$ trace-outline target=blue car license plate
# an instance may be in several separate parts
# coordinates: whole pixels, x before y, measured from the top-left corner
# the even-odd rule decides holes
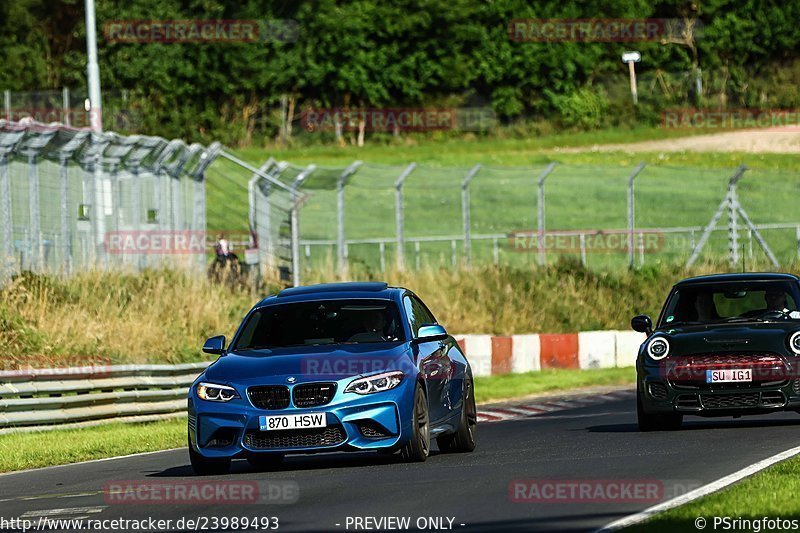
[[[319,428],[327,426],[325,413],[305,413],[303,414],[285,415],[263,416],[259,416],[259,429],[262,431]]]

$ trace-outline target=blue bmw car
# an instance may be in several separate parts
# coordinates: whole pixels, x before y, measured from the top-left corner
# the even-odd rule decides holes
[[[225,473],[233,459],[244,458],[257,468],[272,468],[280,463],[285,455],[340,451],[370,451],[399,454],[406,461],[423,461],[428,457],[432,437],[442,452],[471,452],[475,446],[477,418],[471,368],[457,343],[436,320],[424,303],[412,291],[376,283],[339,283],[291,288],[262,300],[249,311],[227,348],[225,336],[208,338],[202,351],[221,356],[194,381],[188,396],[188,445],[191,464],[197,474]]]

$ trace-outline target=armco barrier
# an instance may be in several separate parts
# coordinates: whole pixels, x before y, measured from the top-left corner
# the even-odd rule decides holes
[[[0,371],[0,433],[89,425],[114,421],[141,421],[185,415],[188,387],[210,362],[172,365],[122,365]],[[628,331],[592,331],[566,334],[524,334],[505,336],[473,334],[454,336],[470,361],[475,377],[535,371],[552,368],[573,368],[588,369],[633,366],[644,334]]]
[[[119,365],[50,369],[36,369],[0,372],[0,433],[33,428],[39,429],[64,424],[76,425],[123,419],[141,420],[156,417],[180,416],[185,415],[187,388],[210,362],[175,365]]]

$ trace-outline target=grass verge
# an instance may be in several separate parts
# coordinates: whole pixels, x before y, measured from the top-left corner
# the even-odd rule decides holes
[[[758,531],[785,529],[768,527],[759,522],[765,517],[772,519],[797,519],[800,515],[800,501],[796,496],[800,488],[800,457],[794,457],[771,467],[757,474],[719,492],[661,514],[643,524],[626,529],[632,532],[669,532],[685,530],[695,531],[695,520],[699,517],[706,519],[706,530]],[[749,527],[741,521],[739,526],[725,527],[724,521],[714,526],[715,517],[725,517],[747,519],[754,521]]]
[[[186,418],[145,423],[116,423],[77,429],[55,430],[47,432],[19,433],[0,435],[0,472],[4,472],[57,465],[144,452],[169,449],[186,445]],[[47,445],[42,447],[42,439],[46,439]]]
[[[186,446],[186,419],[179,419],[137,424],[123,424],[119,423],[78,429],[56,430],[45,433],[23,433],[0,435],[0,472],[5,472],[49,466]],[[505,399],[541,392],[563,390],[595,385],[627,384],[633,381],[633,371],[629,368],[581,371],[577,370],[552,370],[513,375],[476,378],[476,400],[481,401]],[[43,435],[47,438],[48,446],[41,446]]]
[[[594,386],[622,385],[635,383],[635,371],[633,367],[587,370],[559,369],[551,369],[534,372],[475,378],[476,401],[480,403],[495,400],[500,400],[527,396],[540,393],[568,390]]]

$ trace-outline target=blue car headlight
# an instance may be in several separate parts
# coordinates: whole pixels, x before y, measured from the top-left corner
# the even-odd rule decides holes
[[[391,371],[356,379],[349,383],[344,392],[352,392],[363,395],[386,391],[397,387],[402,381],[404,374],[402,371]]]
[[[196,388],[197,394],[199,398],[207,401],[222,402],[227,402],[235,398],[239,398],[240,397],[236,390],[232,387],[224,385],[205,382],[200,382]]]

